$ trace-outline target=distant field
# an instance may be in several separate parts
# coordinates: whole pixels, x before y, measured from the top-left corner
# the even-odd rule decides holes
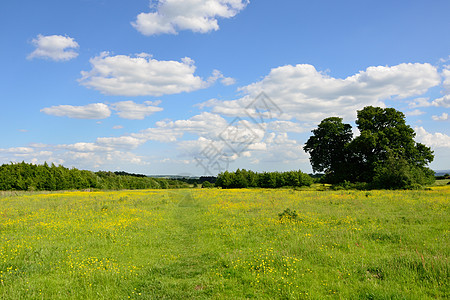
[[[5,193],[0,197],[0,298],[5,299],[207,299],[241,299],[245,298],[282,299],[446,299],[450,297],[449,271],[450,241],[450,186],[444,184],[425,191],[311,191],[249,189],[241,190],[200,189],[103,192],[74,192],[21,194]],[[278,216],[289,208],[282,219]]]

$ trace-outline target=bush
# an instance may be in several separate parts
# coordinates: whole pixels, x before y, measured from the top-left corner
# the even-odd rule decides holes
[[[210,188],[214,187],[214,184],[213,184],[208,181],[204,181],[202,184],[202,188]]]
[[[405,159],[399,158],[395,158],[391,156],[384,162],[377,165],[375,169],[375,175],[372,184],[374,188],[397,189],[416,189],[420,186],[434,183],[434,176],[433,171],[425,167],[411,166]]]
[[[298,215],[295,210],[293,211],[292,211],[288,208],[283,211],[283,212],[278,214],[279,220],[282,222],[287,221],[291,221],[295,220],[298,216]]]

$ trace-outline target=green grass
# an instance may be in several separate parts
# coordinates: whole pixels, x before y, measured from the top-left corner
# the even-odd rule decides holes
[[[448,184],[450,184],[450,180],[448,179],[440,179],[435,181],[434,186],[444,186]]]
[[[437,186],[425,191],[371,191],[263,190],[259,189],[239,190],[199,189],[104,192],[80,192],[4,194],[0,196],[0,299],[245,299],[448,299],[450,295],[449,274],[450,186]],[[279,217],[288,208],[296,213],[284,218]]]

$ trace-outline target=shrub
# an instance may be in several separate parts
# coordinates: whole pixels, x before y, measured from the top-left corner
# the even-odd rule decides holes
[[[213,184],[208,181],[204,181],[202,184],[202,188],[210,188],[214,187],[214,184]]]
[[[293,211],[290,210],[290,208],[288,208],[283,211],[283,212],[278,214],[279,220],[282,222],[287,221],[291,221],[295,220],[298,216],[298,215],[295,210]]]

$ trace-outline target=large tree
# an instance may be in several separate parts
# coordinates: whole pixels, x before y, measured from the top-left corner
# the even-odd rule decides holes
[[[378,187],[397,188],[411,187],[417,184],[428,184],[434,179],[432,171],[426,167],[434,158],[433,153],[429,147],[414,141],[415,132],[405,121],[405,114],[392,108],[384,108],[368,106],[357,112],[357,118],[356,123],[360,132],[359,136],[351,141],[351,126],[342,123],[340,118],[327,118],[322,121],[307,142],[304,148],[311,156],[310,160],[314,171],[324,171],[332,176],[330,182],[347,180],[352,181],[370,182]]]
[[[336,117],[325,118],[319,125],[317,129],[312,130],[313,135],[309,138],[304,147],[304,150],[310,154],[310,161],[314,172],[325,172],[327,181],[334,183],[344,180],[348,175],[346,165],[348,162],[349,155],[347,148],[352,138],[352,131],[351,125],[342,123],[342,118]]]
[[[430,148],[420,143],[414,142],[415,134],[414,130],[410,126],[406,124],[405,117],[403,113],[392,108],[384,108],[368,106],[358,112],[356,123],[361,134],[353,140],[350,147],[354,156],[353,159],[359,167],[359,171],[357,175],[357,180],[362,181],[371,182],[375,180],[379,185],[386,186],[389,182],[393,183],[388,187],[404,187],[409,185],[429,183],[432,179],[432,172],[426,166],[435,158]],[[408,178],[408,180],[399,180],[399,177]],[[392,177],[397,173],[397,181]]]

